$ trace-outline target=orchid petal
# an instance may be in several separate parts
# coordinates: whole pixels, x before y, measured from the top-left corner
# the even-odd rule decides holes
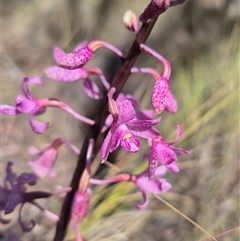
[[[137,114],[137,119],[142,120],[150,119],[151,120],[153,119],[155,115],[154,111],[150,110],[144,110],[142,111],[138,111]]]
[[[161,120],[161,118],[156,118],[158,119],[148,120],[129,120],[131,121],[127,122],[127,126],[132,130],[141,132],[142,131],[148,130],[149,129],[154,125],[159,124]]]
[[[18,192],[11,192],[8,197],[8,200],[6,204],[4,210],[6,211],[3,213],[7,214],[12,213],[10,212],[14,212],[13,211],[17,205],[23,202],[24,202],[23,196]]]
[[[17,115],[21,113],[19,112],[18,112],[16,108],[8,105],[0,105],[0,112],[7,115]]]
[[[161,77],[156,82],[153,88],[152,93],[151,102],[154,109],[158,114],[162,112],[165,108],[167,100],[167,98],[166,96],[168,91],[169,85],[167,78]]]
[[[54,164],[56,162],[58,154],[58,152],[56,148],[50,147],[41,153],[37,159],[33,161],[30,161],[29,164],[31,167],[33,171],[39,178],[43,178],[51,172]]]
[[[30,99],[34,99],[32,95],[30,94],[29,87],[34,84],[40,84],[38,85],[43,86],[43,82],[40,77],[36,76],[34,77],[24,77],[21,82],[21,89],[23,93],[26,97],[26,98]]]
[[[28,232],[32,230],[35,226],[36,225],[36,221],[34,220],[30,220],[30,221],[32,225],[33,226],[28,227],[23,224],[21,216],[22,209],[25,203],[23,203],[20,208],[19,212],[18,221],[21,227],[24,232]]]
[[[140,142],[136,136],[129,132],[126,132],[122,135],[121,140],[121,146],[128,151],[134,153],[138,152],[140,148]]]
[[[173,147],[171,145],[171,149],[175,152],[182,154],[189,154],[193,151],[189,150],[186,150],[181,148]]]
[[[53,55],[56,62],[59,62],[66,54],[67,53],[60,48],[55,46],[53,51]]]
[[[142,205],[136,204],[135,207],[140,210],[145,210],[147,207],[149,202],[149,198],[146,192],[142,190],[138,187],[139,190],[142,194],[144,203]]]
[[[101,99],[103,96],[100,90],[96,84],[88,78],[87,78],[85,79],[84,80],[84,90],[87,95],[92,98],[97,99]]]
[[[177,160],[177,157],[175,153],[172,149],[165,145],[164,144],[161,140],[157,139],[155,139],[154,141],[153,139],[152,154],[151,159],[155,160],[159,160],[163,165],[168,165]]]
[[[167,170],[166,166],[162,165],[158,167],[155,172],[154,176],[157,177],[165,175]]]
[[[73,202],[71,210],[71,224],[73,225],[77,225],[86,215],[88,211],[89,203],[89,198],[90,191],[88,190],[84,193],[79,192],[81,191],[76,191],[74,195]]]
[[[22,188],[27,184],[32,186],[36,184],[37,183],[37,179],[35,175],[31,173],[23,173],[17,178],[18,188],[20,189]]]
[[[113,133],[112,128],[114,128],[114,123],[111,128],[105,138],[101,147],[101,157],[103,161],[106,161],[110,151],[110,144],[112,137]]]
[[[61,68],[56,66],[52,66],[44,70],[44,72],[48,78],[52,79],[56,81],[65,82],[70,82],[75,81],[81,78],[86,78],[87,76],[87,72],[83,69],[70,70]]]
[[[158,160],[151,158],[149,159],[148,170],[148,179],[151,180],[155,174],[157,168]]]
[[[172,187],[173,186],[169,183],[168,183],[166,179],[160,179],[162,182],[162,186],[161,184],[162,188],[162,192],[165,192],[171,189]]]
[[[172,162],[171,164],[165,166],[169,169],[169,170],[176,173],[180,171],[177,165],[176,166],[176,162]]]
[[[125,94],[120,93],[117,98],[116,101],[117,105],[119,106],[122,101],[126,100],[125,96],[123,95]]]
[[[41,153],[39,149],[34,146],[30,146],[28,149],[28,153],[31,155],[37,155]]]
[[[138,100],[131,95],[126,95],[126,100],[130,101],[134,108],[135,109],[137,109],[138,108],[140,104]]]
[[[35,133],[40,134],[45,133],[49,126],[49,122],[44,122],[46,123],[36,121],[34,118],[34,114],[31,114],[30,112],[29,117],[30,124],[32,128]]]
[[[15,102],[17,111],[18,111],[22,113],[28,113],[32,111],[36,106],[36,103],[34,101],[27,99],[23,96],[21,95],[17,95],[15,98]]]
[[[8,195],[9,197],[10,191],[8,189],[4,188],[1,186],[0,187],[0,210],[4,210],[6,204],[8,200]]]
[[[178,105],[177,101],[173,95],[170,91],[168,91],[166,96],[167,100],[166,103],[165,110],[171,113],[176,113],[178,109]]]
[[[137,136],[139,136],[146,139],[150,142],[151,139],[155,139],[160,137],[160,134],[158,130],[152,127],[153,128],[143,131],[144,130],[140,131],[136,131],[132,130],[132,128],[130,128],[128,129],[132,131],[131,132]]]
[[[119,145],[122,137],[126,130],[125,128],[114,128],[116,129],[111,128],[113,135],[112,133],[112,138],[110,143],[109,144],[110,147],[109,147],[110,152],[114,151]]]
[[[174,142],[169,143],[169,145],[172,145],[178,142],[180,139],[182,135],[183,130],[181,124],[177,122],[177,134],[176,138]]]
[[[163,192],[163,187],[162,187],[164,182],[166,182],[166,180],[162,179],[158,179],[152,178],[154,179],[149,180],[147,176],[141,176],[143,177],[139,177],[137,181],[137,186],[144,190],[153,194],[158,194],[162,192]],[[165,186],[167,186],[166,184]]]
[[[83,67],[92,57],[94,53],[93,52],[88,46],[87,46],[80,49],[73,53],[70,53],[66,55],[59,61],[58,62],[58,66],[65,69],[77,69]]]
[[[119,116],[117,122],[118,125],[120,125],[129,121],[133,119],[136,115],[136,113],[133,107],[133,106],[130,101],[126,100],[125,100],[121,102],[119,106]]]

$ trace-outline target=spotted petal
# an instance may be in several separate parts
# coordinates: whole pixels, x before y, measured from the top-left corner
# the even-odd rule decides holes
[[[162,112],[165,108],[167,101],[167,94],[169,86],[168,80],[166,78],[162,77],[156,81],[156,82],[152,91],[152,93],[151,102],[154,109],[158,114]]]
[[[94,54],[92,50],[87,46],[80,49],[73,53],[70,53],[66,55],[59,61],[58,62],[58,66],[65,69],[77,69],[82,67],[91,59]]]
[[[163,165],[168,165],[177,160],[177,157],[175,153],[171,148],[164,144],[164,142],[158,139],[154,140],[153,139],[152,154],[151,159],[155,160],[159,160]]]
[[[147,207],[149,202],[149,198],[146,192],[147,191],[142,190],[139,186],[138,188],[139,190],[142,194],[144,203],[141,205],[137,204],[135,205],[137,209],[141,210],[145,210]]]
[[[87,76],[87,72],[83,69],[82,68],[74,70],[70,70],[61,68],[56,66],[51,66],[53,67],[46,68],[44,72],[48,78],[58,81],[63,82],[70,82],[75,81],[81,78],[86,78]]]

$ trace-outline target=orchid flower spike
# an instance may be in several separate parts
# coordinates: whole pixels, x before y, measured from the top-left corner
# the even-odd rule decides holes
[[[104,47],[110,50],[116,54],[120,59],[124,59],[124,57],[121,51],[112,45],[108,43],[99,40],[95,40],[87,44],[87,46],[85,46],[72,53],[66,54],[63,58],[58,61],[58,66],[65,69],[76,69],[81,68],[93,57],[94,53],[98,48],[103,47]]]
[[[168,9],[170,5],[170,0],[151,0],[151,1],[144,11],[140,16],[139,19],[142,23],[146,23],[150,21],[152,19],[157,18],[157,17]]]

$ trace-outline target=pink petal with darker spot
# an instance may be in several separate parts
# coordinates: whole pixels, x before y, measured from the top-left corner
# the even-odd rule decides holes
[[[66,55],[58,62],[58,66],[65,69],[75,69],[83,67],[92,57],[94,53],[93,52],[91,49],[86,46],[73,53],[70,53]]]
[[[83,69],[70,70],[61,68],[56,66],[51,66],[53,67],[46,68],[44,72],[48,78],[58,81],[63,82],[70,82],[75,81],[82,78],[86,78],[87,76],[87,72]]]
[[[162,112],[165,108],[167,101],[167,93],[169,88],[169,84],[167,79],[163,77],[160,77],[156,82],[152,91],[151,102],[154,109],[158,114]]]

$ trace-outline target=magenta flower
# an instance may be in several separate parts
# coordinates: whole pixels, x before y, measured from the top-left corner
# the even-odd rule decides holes
[[[177,102],[175,98],[171,92],[169,86],[169,80],[171,72],[171,68],[169,62],[164,58],[160,55],[158,53],[157,57],[162,61],[164,67],[164,71],[162,77],[155,69],[149,68],[132,68],[131,73],[146,73],[151,75],[155,80],[156,81],[153,88],[151,98],[151,103],[154,109],[157,113],[158,114],[165,110],[171,113],[176,113],[178,108],[178,106]],[[142,46],[141,48],[147,52],[153,51],[148,47],[144,45],[140,45]]]
[[[149,180],[148,175],[148,169],[145,170],[141,173],[136,175],[128,174],[129,173],[121,174],[117,175],[104,180],[90,179],[90,183],[93,184],[100,185],[112,183],[117,183],[125,181],[126,182],[130,182],[134,183],[137,188],[142,194],[144,202],[142,205],[136,205],[136,207],[140,210],[144,210],[148,206],[149,200],[148,193],[157,194],[168,191],[172,186],[170,183],[168,183],[166,179],[161,179],[160,177],[164,175],[166,171],[167,170],[165,166],[161,166],[156,169],[156,170],[151,180]]]
[[[160,77],[156,82],[154,86],[152,91],[152,95],[151,102],[154,109],[157,113],[158,114],[162,112],[165,108],[167,103],[167,94],[169,91],[169,83],[167,79],[163,77]]]
[[[31,226],[27,227],[22,221],[21,215],[22,209],[25,203],[30,203],[34,205],[40,209],[43,213],[43,214],[52,219],[56,221],[59,219],[56,215],[45,209],[37,203],[36,203],[35,199],[46,198],[64,193],[71,191],[71,188],[64,188],[55,192],[50,193],[48,192],[37,191],[27,192],[27,185],[31,186],[36,185],[37,179],[34,174],[25,172],[18,176],[17,174],[13,172],[12,168],[13,162],[8,162],[6,170],[5,186],[3,189],[1,186],[1,190],[4,190],[3,195],[0,196],[1,210],[3,210],[6,215],[12,213],[17,205],[21,204],[19,212],[18,221],[23,231],[27,232],[31,230],[36,224],[35,220],[31,220]]]
[[[186,150],[172,146],[180,140],[182,133],[182,129],[181,125],[177,122],[178,133],[175,141],[170,143],[169,143],[165,141],[161,138],[152,139],[152,149],[149,161],[149,178],[151,179],[153,176],[157,167],[158,162],[159,162],[164,165],[169,169],[174,172],[178,172],[179,170],[176,164],[177,158],[176,153],[183,154],[190,154],[191,152],[190,150]]]
[[[37,157],[35,160],[28,162],[31,167],[35,175],[39,178],[43,178],[49,175],[53,177],[56,176],[55,172],[53,171],[53,167],[57,159],[58,155],[58,150],[61,146],[61,145],[65,143],[66,144],[79,156],[80,150],[67,140],[63,138],[57,138],[51,145],[44,150],[40,152],[41,151],[33,151],[35,152],[31,154],[33,154]]]
[[[163,176],[166,172],[166,168],[163,166],[159,166],[156,170],[151,180],[149,180],[148,175],[148,170],[146,170],[143,172],[135,176],[137,177],[133,179],[136,186],[140,191],[142,194],[144,202],[142,205],[136,205],[137,208],[141,210],[144,210],[148,206],[149,200],[147,193],[158,194],[168,191],[173,186],[169,183],[168,183],[166,179],[160,179],[159,177]]]
[[[16,115],[20,114],[27,113],[29,114],[29,118],[30,124],[35,133],[43,133],[48,129],[49,123],[47,122],[43,123],[37,121],[33,118],[37,115],[44,113],[46,109],[46,107],[44,104],[45,100],[39,100],[35,98],[30,94],[29,87],[33,84],[38,84],[42,86],[43,86],[43,84],[42,80],[38,77],[31,77],[33,78],[24,77],[21,83],[21,88],[24,95],[24,96],[18,94],[15,99],[15,107],[10,106],[6,105],[0,105],[0,110],[3,114],[10,115]]]
[[[130,152],[134,153],[139,151],[140,146],[140,142],[137,136],[139,136],[148,139],[152,139],[156,138],[160,136],[159,132],[152,127],[160,122],[160,118],[153,120],[148,119],[144,120],[138,120],[137,116],[132,104],[129,100],[125,100],[121,102],[118,109],[117,103],[112,99],[112,96],[115,91],[114,89],[111,89],[109,93],[109,110],[113,118],[113,121],[110,129],[102,145],[101,152],[102,161],[106,160],[110,152],[114,151],[120,144],[125,149]]]
[[[87,214],[89,208],[90,190],[91,189],[88,189],[84,192],[82,192],[78,190],[75,192],[71,209],[71,218],[70,222],[74,230],[76,239],[74,240],[78,241],[81,241],[82,239],[79,229],[79,224],[82,220]]]
[[[91,75],[98,75],[102,83],[106,89],[109,89],[110,85],[109,84],[106,80],[102,72],[99,68],[90,68],[66,69],[56,66],[51,66],[53,67],[46,68],[44,71],[47,77],[56,81],[63,82],[72,82],[81,79],[83,79],[83,84],[85,93],[90,97],[95,99],[99,99],[102,98],[102,94],[100,90],[96,84],[88,77]],[[56,61],[59,62],[63,57],[67,55],[64,51],[57,47],[55,47],[54,50],[53,54]],[[81,48],[83,44],[81,42],[81,45],[77,47],[77,49]],[[85,43],[84,47],[87,44]]]
[[[91,125],[95,122],[85,117],[80,115],[73,110],[67,105],[65,103],[55,99],[46,98],[44,99],[38,99],[34,97],[30,94],[29,87],[33,84],[38,84],[43,86],[42,80],[38,77],[31,77],[33,78],[24,77],[21,83],[21,88],[24,95],[17,95],[15,99],[15,107],[7,105],[0,105],[0,112],[7,115],[16,115],[25,113],[29,114],[29,121],[32,128],[34,132],[39,134],[44,133],[48,129],[49,123],[47,122],[39,122],[34,119],[35,116],[42,114],[46,111],[46,107],[57,107],[62,109],[68,112],[74,116],[74,117]]]
[[[122,52],[112,45],[108,43],[98,40],[88,43],[82,47],[78,48],[75,52],[64,55],[61,59],[56,62],[58,62],[58,66],[65,69],[72,69],[70,70],[81,68],[93,57],[94,53],[94,51],[101,47],[103,47],[107,48],[112,51],[119,56],[122,60],[124,57],[122,53]]]
[[[152,19],[157,18],[157,17],[168,9],[170,5],[170,0],[151,0],[151,1],[147,7],[141,15],[140,14],[139,20],[143,23],[145,23],[151,20]]]

